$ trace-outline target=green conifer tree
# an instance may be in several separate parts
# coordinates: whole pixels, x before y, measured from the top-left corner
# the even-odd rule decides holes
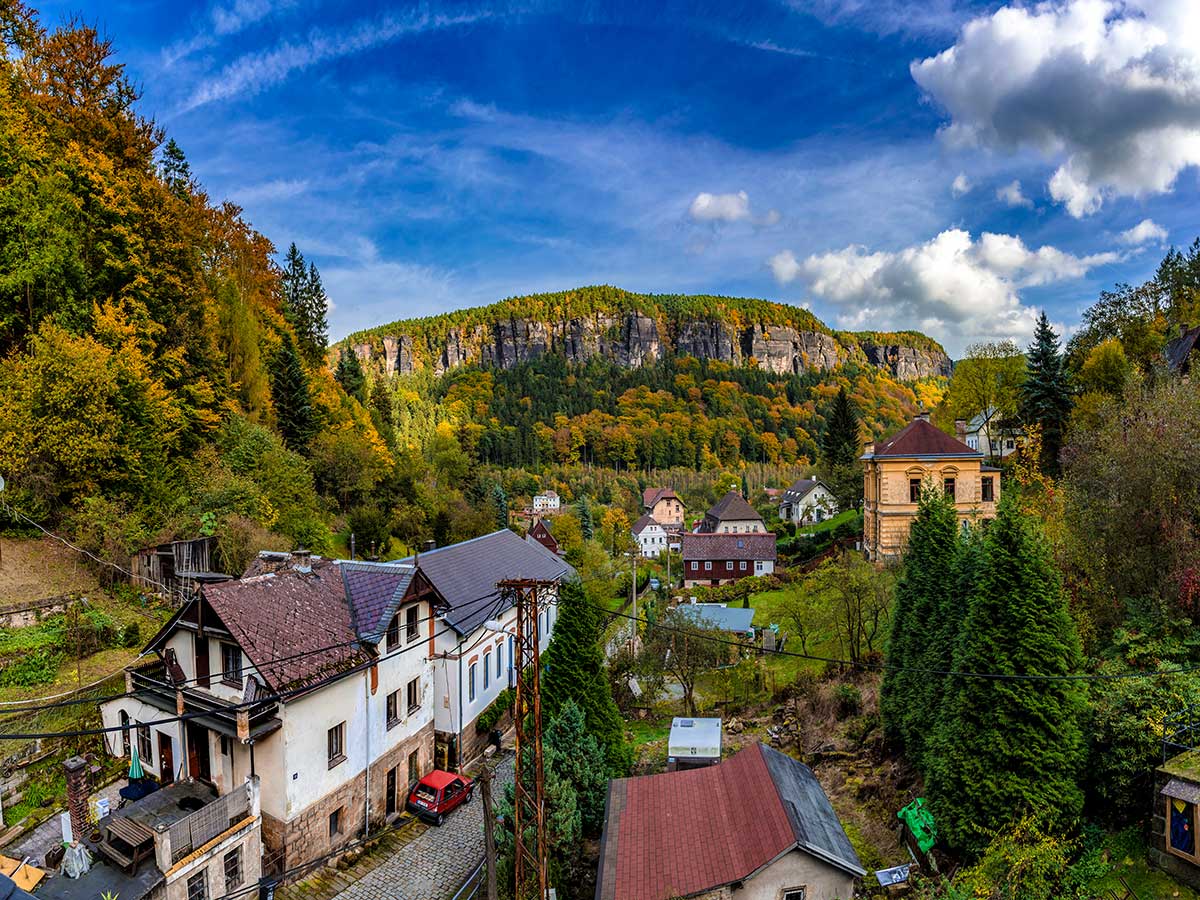
[[[586,495],[581,495],[577,503],[577,509],[579,517],[582,537],[585,541],[593,540],[594,532],[594,526],[590,501]]]
[[[857,410],[843,386],[834,399],[826,420],[826,428],[821,437],[820,447],[825,463],[831,468],[856,463],[861,450],[860,430],[861,426]]]
[[[328,344],[328,299],[318,270],[314,263],[310,263],[303,293],[300,342],[302,351],[308,364],[315,368],[322,364]]]
[[[365,374],[357,355],[353,350],[344,347],[340,352],[335,374],[335,378],[342,387],[347,395],[355,397],[361,403],[365,402]]]
[[[617,778],[627,774],[631,761],[630,751],[624,740],[623,721],[614,701],[606,674],[600,640],[600,625],[596,607],[589,601],[580,582],[573,580],[560,585],[558,599],[558,616],[546,657],[546,671],[542,683],[542,701],[545,714],[553,718],[569,701],[578,704],[585,716],[588,732],[596,737],[604,751],[609,774]]]
[[[160,168],[163,179],[172,193],[179,197],[185,196],[191,188],[192,178],[190,167],[182,150],[173,138],[167,140],[163,150]]]
[[[491,494],[491,498],[492,504],[495,510],[496,522],[496,529],[501,530],[509,528],[509,507],[508,498],[506,493],[501,485],[497,483],[493,487]]]
[[[282,295],[282,312],[286,321],[298,330],[300,311],[303,305],[303,297],[307,284],[307,268],[304,258],[293,241],[287,250],[281,276]]]
[[[1067,374],[1058,339],[1044,310],[1039,316],[1034,339],[1027,352],[1027,375],[1022,387],[1021,414],[1026,424],[1040,424],[1043,444],[1042,469],[1048,472],[1057,472],[1059,451],[1062,447],[1066,423],[1072,407]]]
[[[1080,721],[1083,704],[1082,688],[1077,682],[1028,679],[957,678],[947,699],[943,721],[932,742],[927,786],[940,832],[954,848],[977,852],[986,842],[986,835],[1031,812],[1051,830],[1069,829],[1079,815],[1083,800],[1079,778],[1084,752]],[[1077,672],[1081,659],[1080,643],[1048,545],[1036,522],[1022,514],[1011,492],[1003,500],[983,544],[983,562],[963,624],[954,661],[954,670],[1018,676],[1064,676]]]
[[[307,376],[290,334],[285,331],[282,336],[281,346],[272,359],[270,368],[272,401],[275,411],[277,426],[286,446],[294,451],[304,451],[316,430],[316,415],[312,403]]]
[[[896,586],[891,631],[885,655],[886,665],[880,696],[880,709],[887,735],[902,745],[909,760],[920,769],[923,765],[930,709],[940,701],[929,689],[931,680],[922,672],[931,653],[931,625],[937,612],[950,604],[957,551],[958,531],[954,505],[940,488],[927,484],[922,491],[903,560],[903,570]]]

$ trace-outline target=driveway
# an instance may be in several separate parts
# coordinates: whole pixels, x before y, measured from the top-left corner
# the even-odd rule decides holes
[[[278,897],[311,897],[317,894],[329,896],[334,900],[448,900],[484,857],[483,800],[477,793],[474,799],[449,815],[441,827],[410,825],[408,829],[424,829],[397,846],[385,847],[358,862],[347,871],[338,873],[338,880],[352,882],[336,893],[327,893],[311,882],[322,878],[321,874],[279,891]],[[493,785],[493,798],[499,800],[506,784],[512,782],[515,768],[513,756],[509,756],[499,763]]]

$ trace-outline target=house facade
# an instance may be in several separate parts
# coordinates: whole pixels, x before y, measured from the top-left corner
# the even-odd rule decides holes
[[[668,533],[665,527],[648,514],[640,517],[634,524],[631,529],[632,534],[638,545],[640,555],[645,558],[656,558],[668,549]]]
[[[123,730],[109,734],[109,752],[124,757],[135,741],[143,767],[167,784],[187,777],[212,786],[220,797],[241,790],[249,777],[261,782],[262,840],[271,871],[287,870],[339,849],[368,827],[376,827],[400,812],[410,783],[433,767],[434,724],[432,655],[435,617],[446,603],[413,565],[330,561],[299,554],[262,554],[243,579],[203,587],[145,647],[156,661],[127,671],[128,696],[101,705],[103,724]],[[143,724],[182,712],[201,715],[162,724]]]
[[[676,531],[683,528],[686,511],[685,504],[671,488],[646,488],[643,493],[643,511],[669,531]]]
[[[968,420],[955,420],[956,437],[960,442],[992,459],[1002,459],[1014,453],[1019,447],[1024,436],[1022,430],[1010,422],[1002,420],[997,410],[991,407]]]
[[[920,413],[900,432],[887,439],[870,444],[860,459],[864,466],[864,550],[869,560],[880,561],[899,557],[904,549],[922,490],[927,486],[942,490],[952,498],[961,522],[988,521],[995,516],[1000,494],[1000,472],[984,464],[984,454],[944,433],[930,423],[928,413]]]
[[[685,588],[726,584],[744,577],[768,575],[774,571],[776,559],[776,537],[773,533],[741,534],[726,533],[714,534],[689,533],[682,536],[683,575]]]
[[[558,494],[553,490],[547,490],[543,492],[535,495],[532,499],[532,509],[535,514],[549,514],[556,513],[560,510],[561,500]]]
[[[855,880],[866,874],[829,800],[810,769],[793,758],[762,744],[752,744],[717,765],[609,781],[596,900],[669,900],[680,897],[710,900],[849,900],[855,896]]]
[[[534,579],[558,582],[575,574],[571,566],[538,543],[527,541],[506,529],[456,544],[421,553],[415,563],[446,603],[438,612],[436,635],[432,642],[433,697],[437,768],[456,769],[477,757],[487,745],[488,735],[476,728],[476,721],[505,688],[514,683],[514,641],[507,632],[514,630],[516,614],[512,599],[499,594],[497,582],[507,579]],[[539,599],[539,647],[546,650],[557,618],[556,588],[543,592]],[[488,620],[499,620],[500,632],[487,628]]]
[[[534,523],[526,535],[526,540],[532,541],[536,542],[548,550],[556,555],[560,553],[560,547],[557,540],[551,532],[543,519],[539,518]]]
[[[779,518],[783,521],[804,524],[819,522],[838,513],[838,506],[833,493],[828,486],[815,478],[798,480],[788,487],[779,498],[778,509]]]
[[[703,533],[718,534],[742,534],[765,533],[767,529],[760,514],[734,489],[726,494],[711,508],[707,511],[698,530]]]

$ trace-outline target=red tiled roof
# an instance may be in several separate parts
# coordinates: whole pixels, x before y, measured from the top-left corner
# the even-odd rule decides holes
[[[660,499],[679,499],[673,490],[669,488],[646,488],[643,493],[643,507],[650,510]]]
[[[685,533],[682,537],[681,553],[684,560],[776,560],[776,536],[772,533],[728,534],[694,533]]]
[[[965,456],[980,457],[982,454],[942,431],[923,418],[916,418],[899,432],[884,441],[876,442],[874,446],[874,456],[906,457],[911,456]]]

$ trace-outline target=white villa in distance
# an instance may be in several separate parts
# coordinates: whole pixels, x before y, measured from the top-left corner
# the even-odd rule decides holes
[[[807,524],[821,521],[838,513],[838,506],[832,491],[822,482],[814,477],[806,479],[799,479],[786,489],[780,499],[778,512],[780,520],[799,524]]]
[[[640,517],[634,524],[631,529],[632,534],[638,545],[640,555],[645,558],[656,558],[668,549],[668,534],[666,529],[652,517],[647,514]]]
[[[534,495],[532,499],[532,509],[535,514],[549,514],[556,513],[560,510],[561,504],[561,498],[553,489],[549,489],[541,493]]]

